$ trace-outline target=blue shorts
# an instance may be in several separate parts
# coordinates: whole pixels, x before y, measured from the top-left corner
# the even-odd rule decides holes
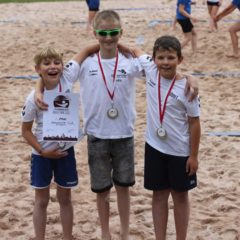
[[[69,188],[76,186],[78,183],[78,176],[76,166],[76,161],[75,157],[74,148],[67,149],[68,155],[62,158],[58,159],[53,159],[45,158],[39,155],[32,154],[31,165],[31,185],[35,188],[45,188],[49,186],[51,182],[53,176],[54,176],[54,180],[60,187]]]
[[[186,164],[188,157],[175,156],[162,153],[152,147],[147,143],[145,145],[145,154],[144,177],[144,187],[149,190],[158,191],[168,189],[172,189],[176,191],[182,192],[187,191],[197,186],[197,178],[196,174],[189,176],[186,170]]]
[[[89,11],[99,11],[99,9],[100,1],[98,0],[86,0],[87,6],[88,4]]]
[[[119,186],[126,187],[133,186],[135,183],[134,160],[134,141],[133,137],[128,138],[116,139],[103,139],[97,138],[91,135],[88,135],[88,159],[91,177],[91,190],[96,193],[104,192],[110,189],[114,184]]]
[[[220,7],[220,3],[218,2],[211,2],[207,1],[207,5],[210,6],[216,6]]]

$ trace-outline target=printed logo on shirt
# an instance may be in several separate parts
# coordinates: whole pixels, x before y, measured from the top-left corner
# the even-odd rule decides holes
[[[118,69],[116,79],[117,82],[122,82],[122,79],[126,79],[127,75],[127,72],[123,69]]]
[[[152,62],[153,61],[151,57],[149,56],[147,56],[146,59],[147,60],[150,62]]]
[[[22,110],[22,116],[26,115],[25,114],[25,110],[26,106],[24,106]]]
[[[68,68],[74,64],[71,62],[67,64],[66,67],[67,68]]]
[[[147,83],[149,86],[154,88],[156,85],[157,84],[150,79]]]
[[[98,70],[96,69],[91,70],[89,72],[89,76],[96,76],[98,74]]]
[[[179,97],[172,92],[171,92],[169,96],[175,99],[176,100],[178,100]]]

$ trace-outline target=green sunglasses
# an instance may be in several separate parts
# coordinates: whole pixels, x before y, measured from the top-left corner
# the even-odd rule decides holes
[[[119,28],[115,29],[105,30],[95,30],[96,33],[100,36],[104,37],[109,36],[113,37],[118,35],[121,31],[121,29]]]

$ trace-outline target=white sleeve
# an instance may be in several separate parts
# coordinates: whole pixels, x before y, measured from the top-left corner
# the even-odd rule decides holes
[[[37,111],[38,109],[35,103],[34,102],[34,96],[33,98],[34,93],[32,92],[27,98],[22,110],[21,116],[22,122],[30,122],[35,120],[33,119],[35,119],[37,115]]]
[[[132,58],[131,61],[133,76],[139,78],[143,78],[144,76],[143,69],[141,64],[138,58]]]
[[[74,83],[78,80],[78,76],[80,68],[80,66],[75,60],[71,60],[64,66],[63,75],[63,76],[67,83],[73,84]]]
[[[151,71],[152,69],[156,67],[156,66],[151,56],[146,54],[145,54],[143,55],[142,55],[138,58],[140,63],[142,67],[145,71],[146,73]]]
[[[188,101],[188,97],[186,97],[185,104],[187,111],[187,115],[190,117],[199,117],[200,115],[200,99],[198,95],[197,97],[190,102]]]

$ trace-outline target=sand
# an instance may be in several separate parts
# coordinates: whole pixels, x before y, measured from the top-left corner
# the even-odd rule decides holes
[[[0,173],[1,179],[0,186],[0,239],[23,240],[33,239],[33,232],[32,215],[34,200],[34,192],[29,184],[29,178],[30,148],[21,137],[20,130],[21,122],[20,115],[22,106],[26,97],[35,84],[32,76],[36,76],[33,64],[33,55],[48,43],[62,50],[66,61],[87,44],[96,42],[92,34],[86,34],[86,23],[87,9],[86,2],[81,2],[35,3],[27,4],[0,4],[0,29],[1,37],[0,54],[0,86],[1,92],[0,99],[1,103],[0,114],[0,146],[1,158]],[[219,32],[209,34],[207,21],[208,17],[206,6],[199,3],[192,7],[193,13],[201,20],[195,24],[198,35],[198,51],[196,56],[192,56],[190,46],[183,50],[184,62],[179,66],[180,72],[195,73],[199,81],[201,104],[201,114],[202,134],[199,159],[200,163],[198,174],[198,187],[190,192],[191,206],[191,215],[188,233],[188,240],[235,240],[240,239],[240,174],[239,148],[240,138],[236,136],[210,136],[209,133],[224,132],[240,132],[240,83],[239,60],[227,58],[225,54],[231,51],[230,37],[227,31],[228,27],[239,18],[237,10],[219,23]],[[106,0],[101,2],[101,9],[111,8],[118,11],[123,21],[124,34],[121,41],[132,46],[139,43],[144,50],[151,54],[152,46],[155,39],[164,34],[173,34],[182,40],[182,34],[179,25],[174,32],[170,24],[175,12],[175,1],[158,0],[139,1],[141,0],[121,1]],[[137,81],[136,102],[137,115],[135,131],[136,177],[136,184],[131,190],[131,201],[130,234],[133,240],[153,240],[154,236],[151,212],[151,192],[143,189],[143,164],[146,100],[144,81]],[[73,200],[75,217],[73,233],[76,240],[100,240],[100,233],[99,222],[95,204],[95,194],[90,191],[89,176],[87,160],[86,138],[75,147],[80,184],[73,192]],[[59,208],[55,195],[55,184],[51,188],[51,200],[49,204],[46,234],[46,239],[54,240],[61,239],[61,228],[59,216]],[[111,196],[111,217],[110,222],[113,239],[119,239],[119,220],[116,203],[116,194],[113,188]],[[171,199],[167,236],[167,240],[175,240],[175,233]]]

